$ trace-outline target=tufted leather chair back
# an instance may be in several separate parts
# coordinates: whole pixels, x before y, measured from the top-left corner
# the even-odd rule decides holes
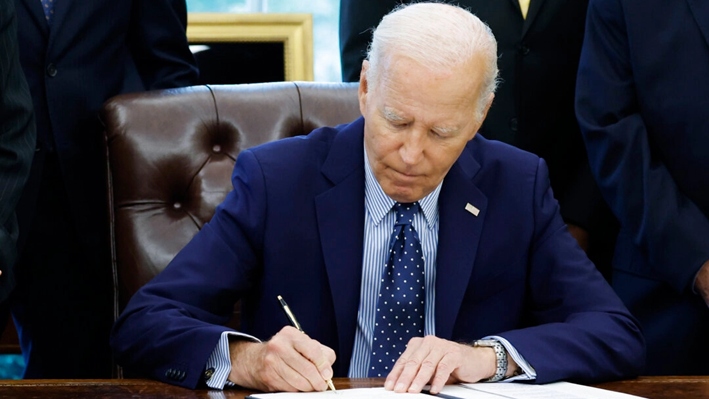
[[[232,188],[230,179],[237,155],[243,149],[281,138],[305,134],[319,126],[331,126],[351,121],[360,116],[357,95],[357,84],[303,82],[279,82],[246,85],[196,86],[180,89],[121,95],[108,101],[102,111],[102,119],[105,125],[108,163],[108,192],[115,308],[115,318],[136,290],[162,270],[212,216],[215,208]],[[231,325],[239,324],[232,319]]]

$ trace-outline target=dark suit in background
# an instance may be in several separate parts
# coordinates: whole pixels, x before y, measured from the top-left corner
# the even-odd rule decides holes
[[[13,0],[0,0],[0,208],[0,283],[0,304],[7,298],[15,285],[14,266],[17,257],[16,242],[18,235],[18,226],[14,211],[29,173],[29,169],[35,145],[35,124],[32,112],[32,103],[28,87],[19,62],[17,35],[17,23]],[[0,310],[0,332],[8,316],[5,310]],[[0,305],[1,309],[6,305]]]
[[[198,74],[186,41],[186,6],[184,0],[87,1],[71,0],[56,0],[51,27],[45,18],[40,0],[16,0],[21,60],[33,98],[37,121],[38,143],[31,174],[18,213],[22,234],[18,285],[12,307],[27,365],[25,378],[66,378],[105,377],[111,375],[111,360],[108,344],[108,334],[112,320],[110,260],[107,247],[107,221],[101,126],[96,114],[105,100],[120,93],[183,86],[195,83]]]
[[[591,0],[588,15],[588,27],[580,63],[576,107],[592,168],[603,194],[621,223],[614,261],[613,286],[641,323],[649,346],[646,374],[709,374],[709,309],[701,297],[692,292],[694,278],[703,263],[709,259],[709,2],[698,0]]]
[[[526,19],[522,15],[518,0],[464,0],[453,2],[468,9],[489,25],[498,42],[498,63],[501,81],[492,106],[480,131],[488,139],[500,140],[536,154],[547,160],[554,195],[560,202],[562,216],[566,222],[580,227],[589,232],[588,254],[605,276],[609,277],[613,243],[617,227],[612,215],[603,201],[589,169],[584,146],[574,112],[574,95],[576,74],[583,37],[587,0],[531,0]],[[343,81],[358,81],[361,67],[371,35],[371,28],[376,26],[384,15],[403,1],[397,0],[341,0],[340,17],[340,44]]]

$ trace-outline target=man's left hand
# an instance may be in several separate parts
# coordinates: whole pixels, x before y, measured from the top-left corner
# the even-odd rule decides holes
[[[419,393],[427,383],[431,385],[430,392],[434,394],[439,393],[446,383],[467,382],[475,382],[494,376],[496,368],[496,356],[492,348],[484,347],[475,347],[446,340],[430,335],[423,338],[412,338],[409,342],[406,350],[396,362],[385,383],[385,389],[400,392]],[[516,369],[516,365],[512,361],[507,371]]]

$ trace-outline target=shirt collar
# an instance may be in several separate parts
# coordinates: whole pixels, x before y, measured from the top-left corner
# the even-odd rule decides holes
[[[386,195],[373,173],[372,169],[367,156],[366,147],[364,151],[365,179],[365,207],[373,221],[374,225],[378,225],[389,212],[396,203],[396,201]],[[433,191],[418,201],[423,212],[428,228],[433,228],[438,220],[438,199],[442,185],[442,181]]]

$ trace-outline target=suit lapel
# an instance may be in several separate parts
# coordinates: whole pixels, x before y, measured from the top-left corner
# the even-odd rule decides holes
[[[363,119],[361,118],[340,131],[334,140],[327,158],[322,168],[322,172],[333,184],[332,188],[316,197],[315,202],[322,248],[335,311],[338,334],[339,373],[345,375],[348,369],[353,347],[359,303],[363,256],[364,208]]]
[[[535,19],[540,12],[541,9],[545,0],[531,0],[530,3],[528,13],[523,25],[522,37],[524,37],[532,25]]]
[[[59,37],[59,33],[71,16],[74,11],[73,8],[77,6],[72,0],[55,0],[56,4],[54,7],[54,19],[52,22],[52,26],[49,27],[49,47],[53,48],[58,45],[53,42]],[[91,6],[87,4],[80,7],[87,8]],[[70,43],[74,43],[74,37]]]
[[[451,340],[454,327],[462,301],[470,279],[487,209],[487,197],[473,184],[472,178],[481,167],[473,157],[470,150],[466,149],[445,178],[439,199],[439,240],[437,256],[435,317],[436,321],[436,336]],[[480,211],[477,216],[467,209],[469,203]]]
[[[64,23],[66,18],[74,5],[74,2],[67,0],[55,0],[56,2],[54,9],[54,16],[52,24],[50,28],[50,36],[56,36],[56,34],[61,28]]]
[[[46,38],[49,34],[49,27],[45,18],[44,11],[42,10],[42,6],[40,0],[23,0],[22,3],[24,7],[28,10],[28,14],[31,15],[40,31]]]
[[[695,20],[697,23],[702,33],[707,44],[709,45],[709,3],[705,0],[687,0]]]

